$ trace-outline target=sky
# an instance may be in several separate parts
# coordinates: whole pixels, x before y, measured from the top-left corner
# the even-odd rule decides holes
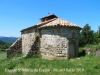
[[[54,14],[60,18],[62,18],[68,21],[78,25],[78,26],[83,27],[84,27],[84,25],[88,23],[91,27],[92,30],[97,31],[98,27],[100,24],[100,0],[0,0],[0,36],[4,36],[8,37],[12,36],[13,37],[20,37],[21,35],[20,31],[25,28],[32,26],[39,23],[40,22],[40,18],[41,18],[48,15],[48,13],[53,14]]]

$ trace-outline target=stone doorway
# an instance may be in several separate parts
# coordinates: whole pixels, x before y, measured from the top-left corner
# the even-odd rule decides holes
[[[72,58],[76,56],[76,52],[75,43],[75,39],[69,39],[68,46],[67,56],[69,56],[66,58]]]
[[[69,42],[69,58],[71,58],[75,57],[75,45],[72,41],[70,44]]]

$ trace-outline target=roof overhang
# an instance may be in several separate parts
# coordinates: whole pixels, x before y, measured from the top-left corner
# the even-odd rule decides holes
[[[36,25],[32,26],[31,26],[21,30],[20,32],[22,32],[30,29],[35,28],[38,26]]]

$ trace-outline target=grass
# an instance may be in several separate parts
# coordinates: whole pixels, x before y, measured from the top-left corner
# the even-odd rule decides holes
[[[23,58],[19,57],[5,58],[4,56],[4,58],[0,60],[0,75],[50,75],[48,74],[55,75],[99,75],[100,71],[100,57],[87,55],[83,57],[74,58],[69,60],[49,60],[43,59],[39,56],[37,57],[33,57],[35,56],[28,58]],[[16,72],[11,72],[11,71],[15,71]]]
[[[47,75],[51,74],[52,75],[99,75],[100,73],[100,57],[95,56],[91,55],[88,55],[82,56],[82,53],[80,56],[80,57],[69,59],[71,60],[50,60],[42,59],[41,56],[35,56],[27,58],[20,57],[23,55],[15,56],[17,57],[6,58],[6,52],[4,51],[0,51],[0,75]],[[100,49],[100,44],[96,45],[87,45],[84,47],[83,48],[79,48],[79,52],[81,53],[82,51],[83,49],[90,48],[93,50]]]
[[[95,44],[91,45],[93,44],[88,44],[83,47],[80,47],[80,51],[82,49],[88,49],[88,48],[92,50],[98,50],[99,49],[100,51],[100,42],[99,44]]]
[[[6,58],[6,52],[0,52],[0,60],[1,60]]]

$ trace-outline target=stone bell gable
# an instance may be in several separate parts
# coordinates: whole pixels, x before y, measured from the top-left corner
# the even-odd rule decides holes
[[[81,29],[81,27],[77,26],[77,25],[60,18],[59,19],[56,15],[52,14],[48,16],[46,16],[40,19],[41,21],[41,22],[33,26],[26,28],[22,30],[21,30],[22,46],[22,54],[23,52],[24,56],[26,56],[31,54],[32,55],[39,54],[43,57],[41,58],[52,59],[58,58],[56,59],[63,59],[61,58],[67,59],[75,57],[78,55],[79,38],[79,33]]]

